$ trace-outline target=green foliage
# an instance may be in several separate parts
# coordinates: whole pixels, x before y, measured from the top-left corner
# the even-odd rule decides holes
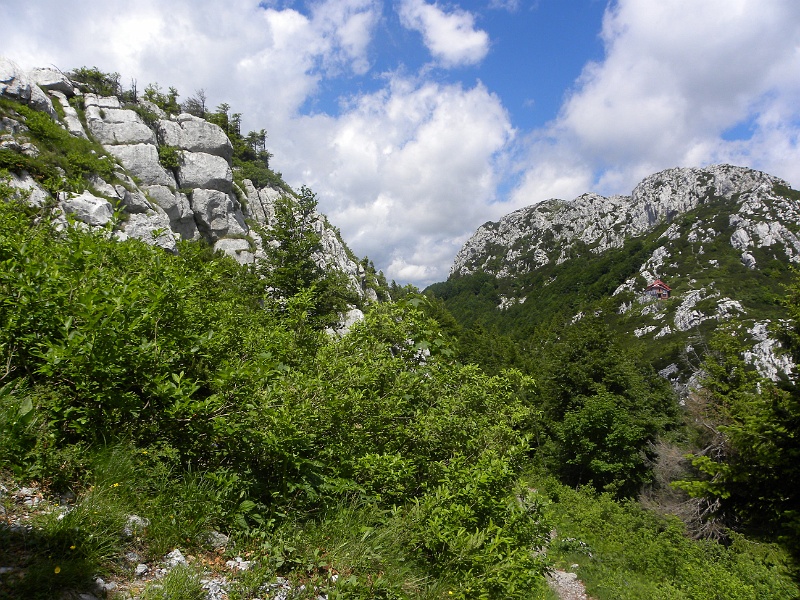
[[[55,122],[45,113],[34,110],[27,106],[5,99],[0,99],[0,111],[22,120],[30,131],[30,136],[40,152],[37,157],[30,157],[7,150],[0,150],[0,168],[17,173],[27,171],[52,194],[61,191],[82,191],[88,187],[87,177],[94,174],[111,181],[114,176],[115,163],[100,146],[82,138],[72,136]]]
[[[685,534],[682,524],[674,517],[663,518],[644,510],[634,502],[616,503],[610,494],[597,495],[587,490],[577,490],[539,478],[535,484],[553,500],[547,506],[547,515],[553,522],[558,535],[551,544],[551,555],[560,567],[578,563],[577,575],[587,584],[587,593],[598,600],[630,600],[710,598],[728,599],[795,598],[800,591],[790,576],[787,558],[776,545],[752,542],[735,533],[727,546],[711,541],[692,541]]]
[[[574,325],[555,331],[542,353],[535,371],[541,384],[542,403],[546,420],[550,427],[550,440],[546,445],[547,464],[570,485],[592,484],[598,489],[612,491],[621,496],[635,495],[648,477],[645,459],[648,446],[657,435],[676,425],[677,417],[676,405],[667,383],[646,367],[640,364],[633,353],[625,349],[599,318],[587,316]]]
[[[796,560],[800,557],[800,504],[795,483],[800,475],[800,445],[796,435],[800,427],[800,403],[795,385],[782,390],[771,382],[760,377],[742,358],[743,349],[732,327],[715,335],[703,367],[706,374],[704,385],[704,421],[716,430],[716,436],[701,438],[703,448],[692,457],[698,478],[675,483],[691,495],[721,500],[723,513],[732,522],[737,521],[749,527],[751,531],[784,541]],[[794,358],[800,358],[795,341],[800,310],[797,302],[799,285],[791,286],[787,302],[792,319],[784,331],[784,339]]]
[[[328,266],[317,263],[322,251],[321,236],[314,230],[314,222],[318,217],[316,212],[317,202],[316,195],[304,185],[296,197],[280,196],[274,204],[275,216],[269,228],[261,233],[266,260],[260,271],[275,297],[288,300],[304,293],[311,298],[305,309],[313,328],[322,328],[335,322],[348,303],[356,301],[348,291],[344,274]]]
[[[121,94],[120,73],[106,73],[101,71],[96,67],[81,67],[73,70],[68,74],[69,78],[74,82],[80,83],[84,85],[87,91],[102,96],[115,96]]]
[[[187,565],[178,565],[167,573],[163,578],[148,584],[141,596],[141,600],[171,600],[179,598],[183,600],[204,600],[207,596],[207,592],[202,586],[200,574]]]
[[[165,168],[172,171],[179,168],[181,164],[181,155],[179,150],[177,147],[166,145],[160,145],[158,148],[158,155],[160,164]]]
[[[206,120],[221,127],[227,134],[233,147],[233,155],[232,159],[235,181],[240,184],[246,179],[250,180],[256,188],[271,187],[281,190],[289,194],[293,193],[290,187],[284,182],[280,173],[274,171],[269,168],[269,161],[272,155],[266,148],[267,132],[263,129],[257,132],[251,131],[245,137],[241,133],[240,128],[242,115],[238,113],[230,114],[230,106],[224,103],[218,106],[215,112],[211,113],[205,111],[205,95],[203,91],[199,90],[196,97],[191,99],[189,108],[195,111],[191,114],[196,114],[202,110]]]
[[[145,89],[144,98],[153,103],[169,115],[177,115],[180,111],[180,106],[177,101],[179,94],[176,88],[170,87],[166,95],[162,92],[160,86],[156,83],[150,83]]]
[[[145,124],[152,128],[156,124],[159,119],[159,115],[145,106],[137,103],[133,103],[125,106],[126,109],[134,111],[141,117]]]
[[[409,514],[409,538],[407,542],[419,554],[420,559],[442,566],[446,571],[457,575],[458,587],[450,593],[457,598],[530,598],[531,590],[536,587],[545,566],[544,559],[533,552],[543,548],[550,528],[542,519],[540,502],[534,493],[508,496],[507,490],[514,477],[509,461],[485,452],[473,466],[458,455],[444,467],[440,483],[416,502]]]

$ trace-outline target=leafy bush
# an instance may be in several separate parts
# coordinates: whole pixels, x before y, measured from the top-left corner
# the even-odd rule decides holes
[[[160,164],[165,168],[170,170],[174,170],[180,167],[181,163],[181,155],[179,150],[177,147],[165,145],[160,145],[158,148],[158,155]]]
[[[598,495],[586,489],[578,491],[537,477],[536,485],[553,499],[545,511],[554,523],[558,536],[551,546],[552,557],[561,565],[579,564],[578,575],[587,585],[587,592],[600,600],[716,598],[725,599],[795,598],[800,590],[790,577],[787,558],[776,545],[756,543],[734,533],[730,546],[711,541],[692,541],[685,534],[683,525],[674,517],[664,518],[644,510],[634,502],[617,503],[609,494]]]

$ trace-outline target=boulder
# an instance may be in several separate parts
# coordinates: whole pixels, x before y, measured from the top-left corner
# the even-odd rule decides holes
[[[197,239],[199,235],[191,205],[185,194],[160,185],[144,187],[144,190],[159,207],[164,210],[170,221],[170,228],[184,239]]]
[[[241,264],[252,264],[255,260],[255,256],[251,249],[250,243],[247,239],[237,238],[224,238],[217,241],[214,245],[214,250],[223,252],[234,259]]]
[[[135,186],[130,184],[127,186],[120,184],[112,185],[97,176],[91,176],[89,180],[94,190],[102,194],[106,197],[118,200],[125,208],[126,212],[131,213],[140,213],[152,211],[154,208],[143,193]]]
[[[49,93],[58,101],[62,108],[64,113],[64,117],[63,121],[71,135],[78,137],[88,138],[86,134],[77,112],[69,103],[66,96],[63,92],[57,90],[53,90]]]
[[[217,190],[226,194],[232,191],[232,171],[227,160],[219,156],[198,152],[181,151],[182,160],[177,175],[181,188],[200,188]]]
[[[250,180],[244,180],[244,192],[247,198],[247,202],[248,206],[247,211],[248,215],[261,225],[268,226],[274,219],[274,202],[283,194],[278,190],[270,187],[266,187],[259,190],[255,188]]]
[[[131,110],[115,109],[100,109],[96,107],[91,107],[86,110],[87,126],[96,140],[105,146],[123,144],[155,144],[155,134],[141,119],[138,114]]]
[[[355,324],[363,320],[365,317],[364,313],[359,308],[352,308],[346,313],[342,317],[335,331],[336,335],[342,336],[346,335]]]
[[[48,97],[29,77],[16,63],[0,55],[0,96],[4,96],[16,101],[30,105],[35,109],[48,113],[53,118],[57,117],[55,111]]]
[[[137,144],[142,143],[155,144],[155,134],[144,122],[138,114],[132,110],[122,109],[118,97],[101,97],[94,94],[86,94],[84,100],[86,122],[89,129],[95,138],[103,145],[130,144]]]
[[[34,68],[29,74],[31,81],[44,90],[51,91],[58,91],[70,97],[75,95],[75,89],[72,83],[63,73],[56,69],[46,68]]]
[[[111,204],[108,200],[95,196],[89,192],[83,192],[82,194],[65,199],[60,202],[60,206],[64,212],[79,221],[91,226],[102,226],[108,224],[113,217],[113,208]]]
[[[49,198],[50,200],[50,194],[26,172],[21,175],[17,175],[11,172],[10,177],[6,183],[12,188],[16,190],[15,195],[25,200],[28,205],[34,207],[42,207]]]
[[[121,109],[120,99],[115,96],[110,96],[106,97],[97,95],[92,93],[88,93],[84,95],[84,107],[95,106],[102,109]]]
[[[122,223],[121,230],[127,237],[137,239],[149,245],[160,247],[171,252],[176,252],[176,245],[173,233],[171,229],[168,217],[164,214],[154,212],[147,214],[143,213],[131,214],[128,219]]]
[[[206,189],[194,189],[191,198],[191,204],[198,227],[205,236],[212,241],[231,235],[242,235],[248,233],[248,229],[245,223],[242,213],[237,208],[231,196],[218,190]]]
[[[161,144],[177,147],[190,152],[198,152],[218,156],[230,163],[233,153],[233,149],[228,137],[221,128],[200,118],[183,112],[174,120],[160,120],[156,126]]]
[[[120,161],[123,166],[135,177],[139,179],[143,185],[161,185],[176,188],[177,184],[173,175],[160,164],[157,149],[153,144],[140,144],[109,146],[105,149]]]

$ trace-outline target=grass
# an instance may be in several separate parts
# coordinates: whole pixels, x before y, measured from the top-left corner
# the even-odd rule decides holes
[[[587,593],[598,600],[709,599],[787,599],[799,597],[800,587],[791,579],[787,556],[777,545],[761,543],[732,533],[729,545],[706,540],[693,541],[686,536],[683,524],[674,517],[662,517],[643,509],[636,501],[616,502],[606,495],[583,490],[575,490],[546,479],[538,482],[551,498],[549,513],[556,525],[557,536],[551,545],[551,556],[560,567],[578,563],[577,575],[586,585]]]
[[[163,578],[148,584],[139,600],[205,600],[206,592],[202,586],[200,574],[190,566],[181,564],[168,572]]]

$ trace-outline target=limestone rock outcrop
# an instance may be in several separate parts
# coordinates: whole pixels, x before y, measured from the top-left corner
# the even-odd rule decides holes
[[[630,196],[601,196],[597,194],[584,194],[571,201],[553,199],[512,212],[497,222],[489,222],[480,227],[457,254],[450,274],[463,275],[481,271],[503,277],[525,273],[549,263],[563,261],[570,247],[579,242],[587,245],[591,251],[599,254],[609,249],[621,247],[627,238],[639,236],[696,208],[710,198],[739,199],[740,207],[737,217],[740,221],[742,233],[735,242],[742,251],[755,243],[763,245],[780,244],[788,255],[794,257],[800,252],[797,237],[778,224],[765,231],[756,227],[756,222],[748,217],[773,215],[793,219],[797,217],[797,204],[779,198],[774,191],[775,185],[789,187],[786,182],[760,171],[727,165],[719,165],[703,168],[679,168],[663,171],[650,176],[637,185]],[[757,242],[752,242],[750,231],[757,236]]]
[[[0,55],[0,96],[5,96],[31,106],[37,110],[44,111],[52,117],[56,116],[52,103],[42,89],[32,81],[28,74],[12,61]]]
[[[286,192],[269,187],[258,189],[247,179],[241,188],[233,183],[232,143],[220,127],[190,114],[168,115],[156,105],[146,100],[124,105],[117,96],[106,97],[80,90],[82,86],[57,69],[43,68],[26,72],[10,60],[0,57],[0,95],[45,112],[73,136],[96,140],[119,166],[112,182],[96,177],[91,180],[91,189],[78,194],[63,192],[55,199],[64,227],[70,219],[88,227],[103,228],[115,227],[114,237],[121,240],[134,238],[175,252],[177,239],[203,240],[245,265],[265,259],[260,233],[269,229],[274,218],[274,202]],[[368,295],[360,268],[324,215],[314,214],[311,225],[322,240],[323,251],[315,258],[320,265],[340,270],[347,276],[353,291],[363,298],[376,299],[375,292]],[[0,147],[35,156],[39,150],[25,138],[27,128],[21,120],[3,118],[0,122]],[[9,182],[30,205],[43,206],[51,200],[50,194],[29,175],[13,176]],[[84,122],[69,101],[78,95],[84,111]],[[160,153],[166,151],[178,161],[164,161]],[[125,217],[115,220],[115,211],[120,211]],[[53,102],[58,104],[60,112],[54,111]]]
[[[156,125],[156,130],[159,137],[160,143],[187,151],[203,153],[218,156],[229,162],[233,154],[233,148],[230,141],[221,128],[202,119],[186,113],[181,113],[173,122],[162,118]]]
[[[632,337],[674,346],[692,338],[702,339],[720,323],[736,319],[746,323],[741,335],[752,348],[747,355],[764,376],[775,378],[791,372],[791,366],[777,353],[778,343],[763,326],[763,300],[756,302],[756,314],[751,314],[753,302],[742,302],[740,280],[748,278],[747,272],[766,268],[785,270],[788,264],[800,264],[800,194],[779,178],[752,169],[727,165],[718,165],[701,168],[676,168],[653,174],[637,185],[629,196],[606,197],[587,193],[571,201],[551,200],[512,212],[498,221],[483,224],[456,255],[450,277],[463,277],[480,271],[508,281],[539,281],[528,276],[538,270],[547,268],[551,283],[557,276],[556,265],[621,248],[633,240],[647,240],[647,255],[637,259],[633,274],[610,294],[614,314],[628,320]],[[518,283],[505,286],[497,310],[508,310],[537,292]],[[658,302],[643,294],[646,286],[659,278],[680,289],[668,302]]]

